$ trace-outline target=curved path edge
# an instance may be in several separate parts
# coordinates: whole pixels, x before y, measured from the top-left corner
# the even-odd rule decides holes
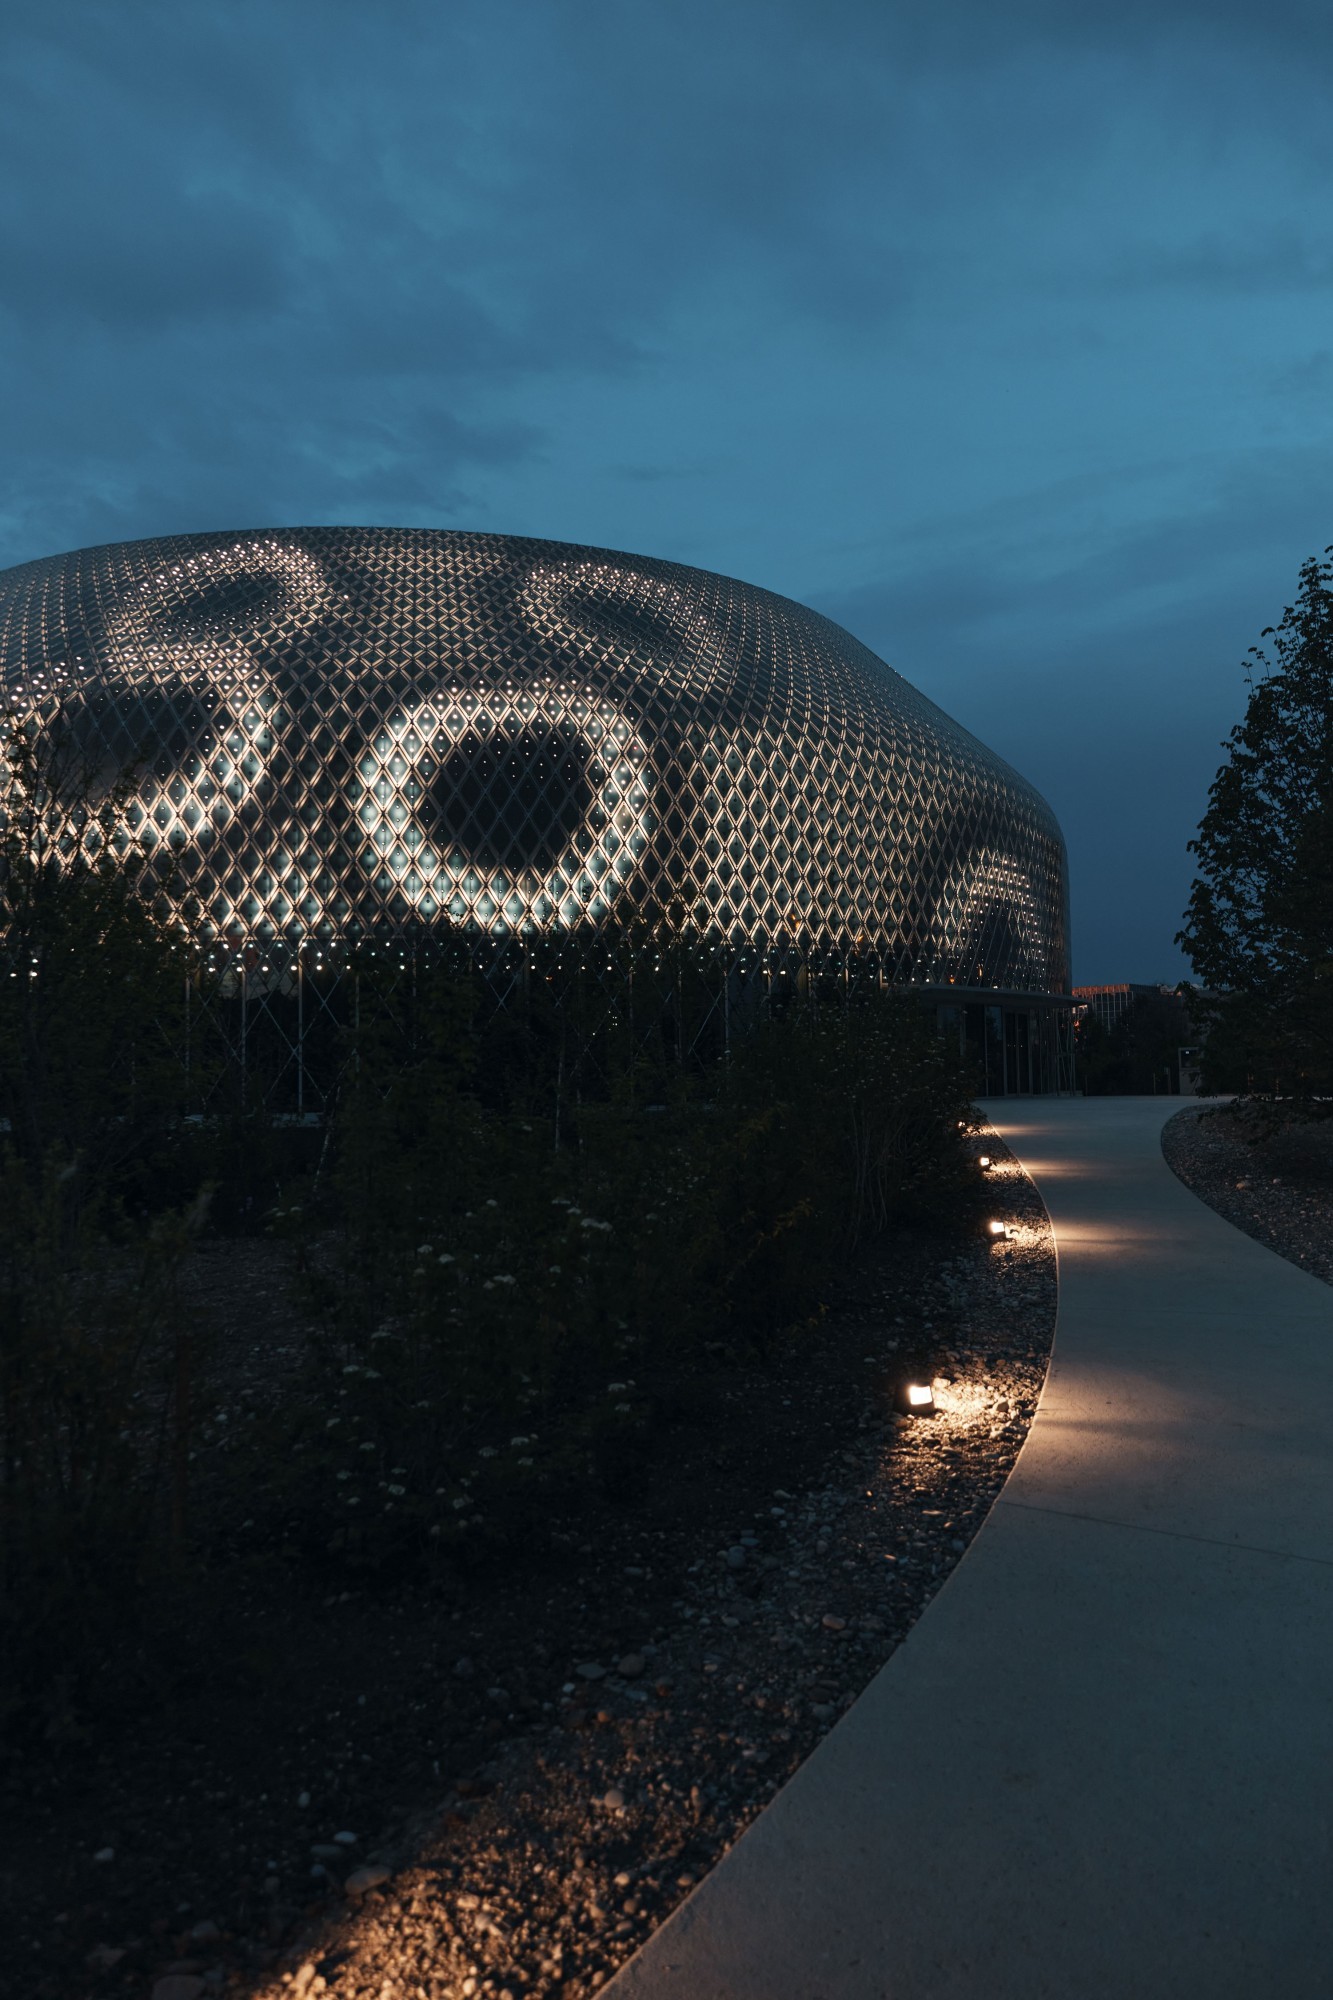
[[[690,1898],[603,1990],[607,2000],[1036,2000],[1312,1999],[1333,1993],[1333,1291],[1230,1226],[1179,1183],[1162,1158],[1159,1132],[1178,1099],[996,1100],[984,1108],[1039,1187],[1055,1228],[1061,1285],[1056,1345],[1038,1413],[1010,1479],[960,1565],[872,1685]]]

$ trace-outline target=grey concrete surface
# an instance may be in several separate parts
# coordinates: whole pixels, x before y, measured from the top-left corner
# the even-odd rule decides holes
[[[979,1535],[912,1633],[852,1709],[693,1895],[606,1987],[604,2000],[926,2000],[1330,2000],[1333,1970],[1333,1290],[1232,1228],[1179,1185],[1160,1155],[1160,1129],[1179,1099],[996,1100],[985,1108],[1039,1185],[1056,1230],[1060,1286],[1055,1354],[1036,1417],[1012,1475]]]

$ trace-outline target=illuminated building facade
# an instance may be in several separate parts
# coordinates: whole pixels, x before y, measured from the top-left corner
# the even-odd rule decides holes
[[[137,761],[140,778],[124,831],[170,865],[171,895],[216,964],[334,954],[359,943],[453,935],[495,947],[601,933],[631,922],[719,953],[794,953],[935,993],[976,1041],[966,1008],[1042,1009],[1069,991],[1064,843],[1049,807],[1027,783],[844,630],[795,602],[703,571],[604,550],[456,531],[321,528],[184,536],[112,545],[22,565],[0,575],[0,675],[11,708],[61,712],[88,758],[110,773]]]

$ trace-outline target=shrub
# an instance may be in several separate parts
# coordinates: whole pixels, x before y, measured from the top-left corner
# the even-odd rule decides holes
[[[661,947],[636,985],[643,938],[601,941],[596,979],[520,986],[505,1008],[464,964],[358,970],[335,1104],[322,1134],[277,1127],[250,1104],[199,1120],[185,1106],[209,1096],[195,1041],[186,1098],[185,944],[155,912],[147,873],[109,840],[120,793],[19,729],[7,739],[0,856],[0,1575],[0,1622],[11,1710],[92,1666],[145,1602],[179,1606],[190,1565],[229,1561],[243,1510],[257,1546],[279,1542],[353,1564],[468,1564],[540,1546],[552,1508],[597,1486],[614,1489],[638,1464],[658,1416],[719,1353],[763,1360],[813,1322],[828,1275],[868,1236],[896,1222],[950,1216],[968,1197],[960,1128],[969,1115],[970,1079],[910,998],[816,993],[778,1007],[751,980],[723,1033],[717,991],[683,945]],[[190,1509],[199,1338],[179,1297],[184,1261],[211,1205],[214,1227],[246,1229],[265,1205],[270,1229],[289,1241],[314,1327],[305,1373],[277,1382],[253,1453],[229,1452],[202,1519]]]
[[[652,1422],[655,1397],[719,1345],[763,1357],[809,1322],[829,1273],[866,1237],[897,1221],[958,1213],[969,1185],[959,1128],[969,1111],[965,1074],[916,1004],[898,997],[761,1024],[712,1072],[676,1076],[670,1103],[646,1104],[623,1089],[567,1113],[558,1142],[554,1120],[486,1107],[477,1097],[475,1016],[466,982],[440,974],[432,1004],[440,1031],[420,1034],[412,1061],[377,1035],[360,1048],[332,1137],[330,1178],[315,1207],[277,1213],[274,1225],[301,1240],[319,1332],[301,1435],[272,1454],[288,1531],[364,1561],[381,1562],[428,1551],[462,1557],[535,1532],[543,1496],[617,1473]]]

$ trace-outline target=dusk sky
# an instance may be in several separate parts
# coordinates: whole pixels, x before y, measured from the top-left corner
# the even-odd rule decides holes
[[[1325,5],[1121,0],[1116,7],[830,0],[521,0],[265,0],[263,5],[9,0],[0,37],[6,113],[0,127],[1,563],[166,532],[326,523],[464,527],[594,543],[715,569],[808,602],[844,624],[1038,785],[1060,816],[1070,848],[1076,981],[1176,979],[1187,969],[1173,942],[1192,874],[1186,850],[1229,728],[1244,713],[1244,655],[1295,596],[1300,562],[1333,541],[1333,120],[1329,115],[1333,12]]]

